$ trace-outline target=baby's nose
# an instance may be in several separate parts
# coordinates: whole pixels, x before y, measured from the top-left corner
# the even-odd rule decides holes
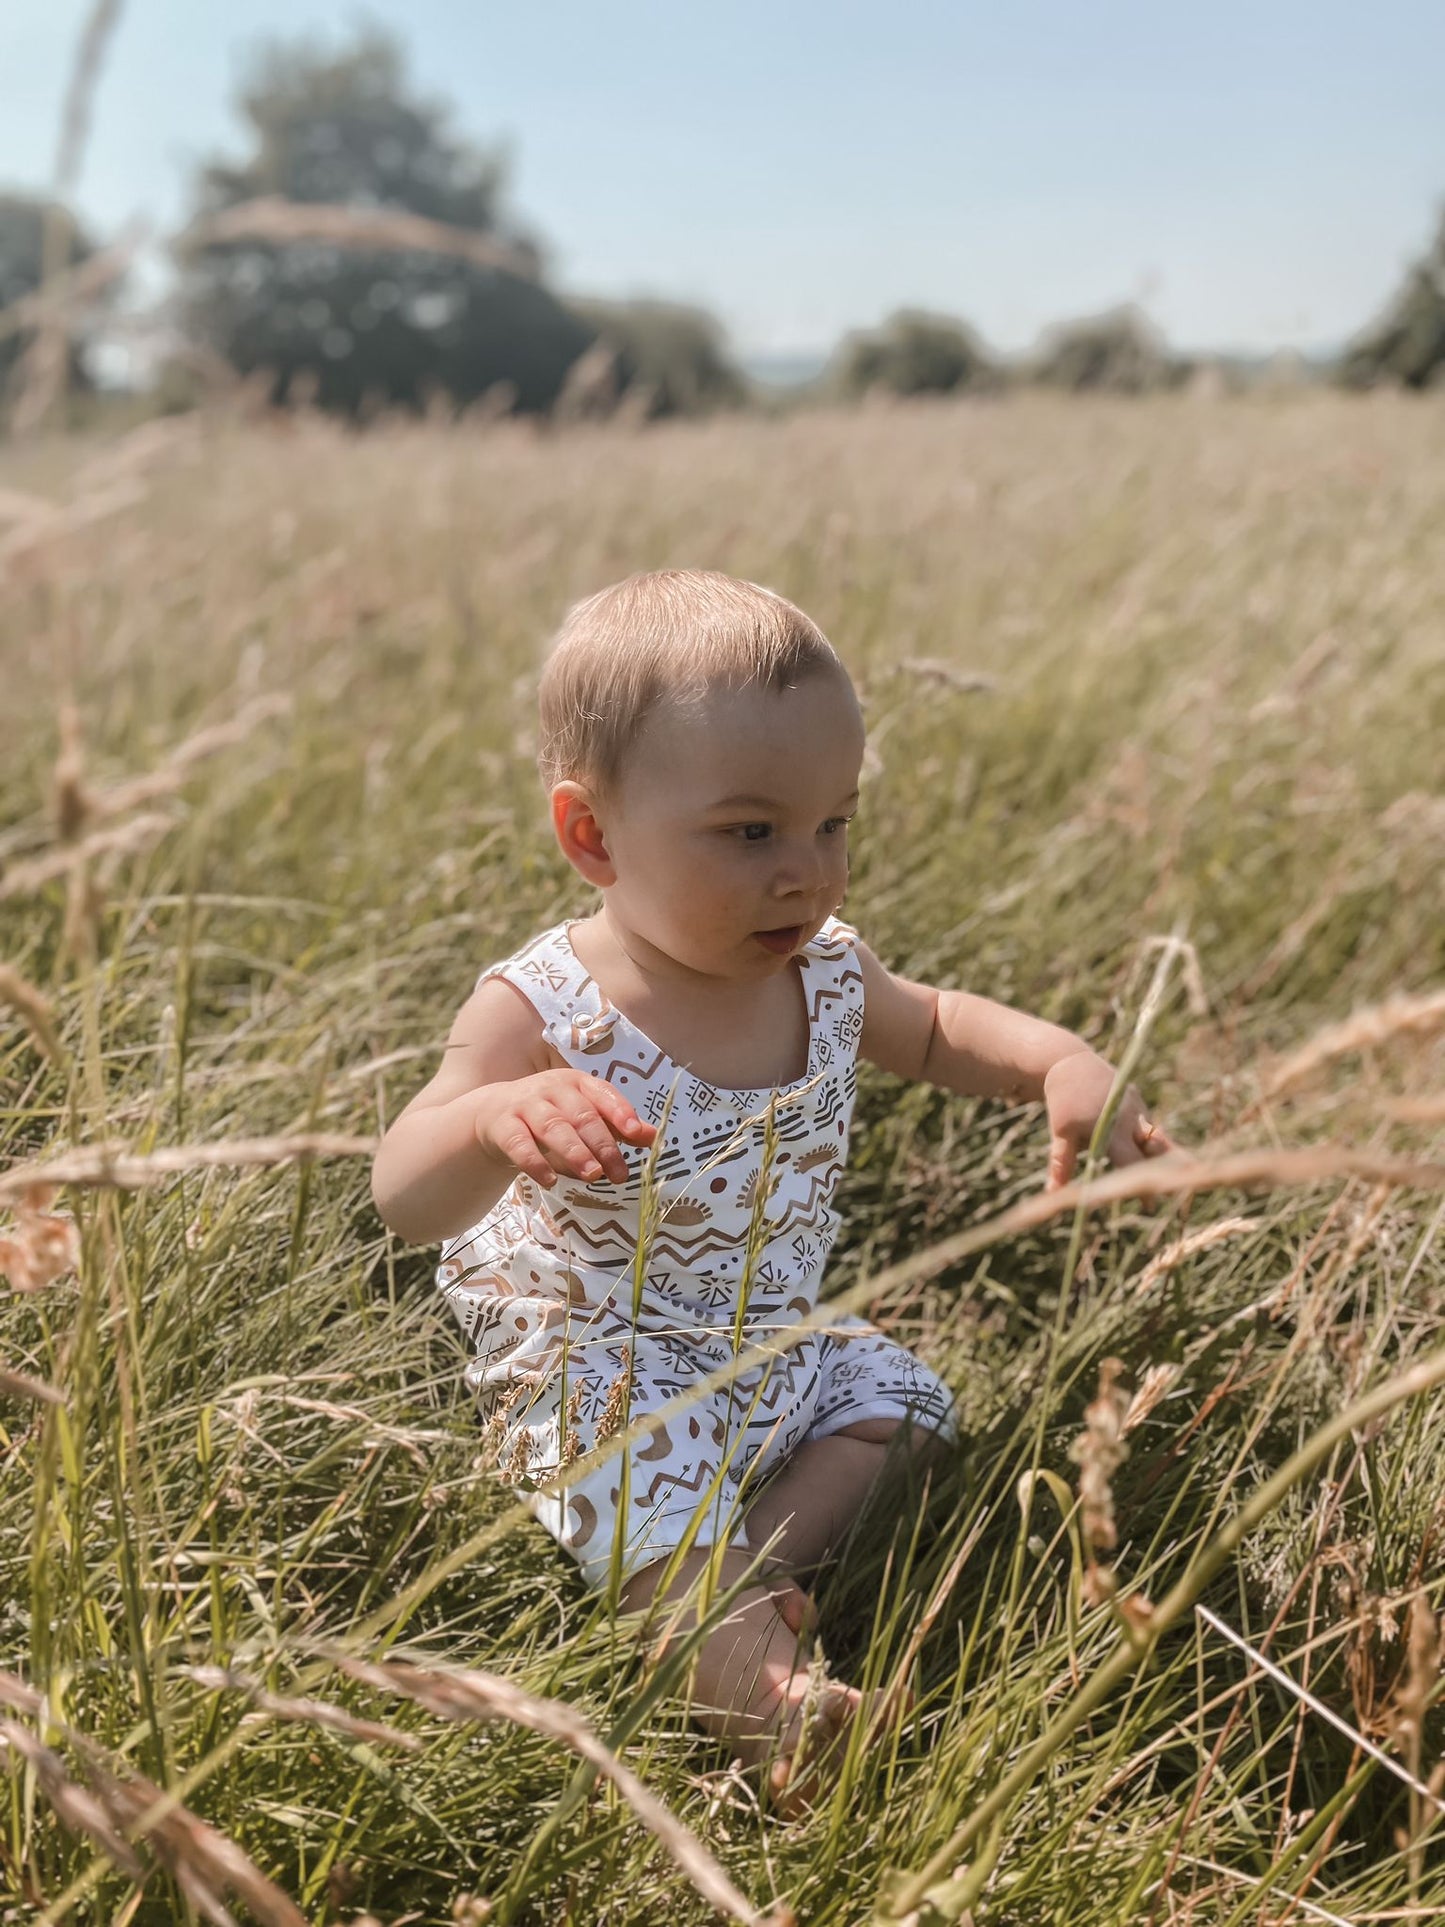
[[[780,854],[773,881],[774,893],[780,896],[816,893],[824,882],[825,863],[823,852],[812,849],[796,849]]]

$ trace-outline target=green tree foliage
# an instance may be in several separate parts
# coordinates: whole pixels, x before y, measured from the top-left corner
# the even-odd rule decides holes
[[[539,253],[530,239],[507,223],[501,204],[505,170],[498,154],[481,152],[451,133],[445,110],[410,95],[401,49],[389,38],[370,28],[337,53],[306,42],[273,43],[258,57],[237,103],[251,134],[251,151],[244,161],[206,165],[198,180],[195,221],[179,245],[185,318],[193,339],[245,374],[269,371],[275,400],[304,391],[323,406],[355,414],[380,401],[419,406],[439,390],[464,403],[503,384],[519,409],[544,409],[553,402],[571,365],[592,341],[591,332],[539,283]],[[286,240],[274,220],[249,235],[237,210],[260,201],[295,211],[317,206],[421,217],[463,238],[481,236],[492,244],[493,261],[461,258],[454,249],[419,245],[403,234],[393,246],[316,234]]]
[[[1384,315],[1347,348],[1339,366],[1340,378],[1349,386],[1362,388],[1391,382],[1418,389],[1445,382],[1445,215],[1443,211],[1432,247],[1415,266]]]
[[[999,371],[973,331],[961,321],[916,310],[898,310],[877,329],[849,334],[840,347],[825,381],[839,392],[855,398],[872,389],[882,389],[901,396],[988,389],[998,385]]]
[[[696,414],[739,405],[747,399],[747,383],[728,355],[722,331],[715,319],[697,308],[649,300],[621,303],[576,299],[568,304],[584,325],[614,352],[618,390],[638,397],[648,415]]]
[[[0,314],[39,289],[45,273],[45,230],[51,204],[41,197],[13,194],[0,196]],[[34,337],[32,328],[5,328],[0,334],[0,394],[4,393],[20,361]],[[59,266],[76,267],[93,255],[93,245],[69,213],[62,213],[64,243]],[[83,350],[77,342],[71,347],[71,387],[88,385]]]
[[[1133,394],[1150,392],[1178,385],[1190,374],[1191,364],[1171,354],[1160,332],[1133,306],[1124,306],[1104,314],[1060,325],[1046,337],[1031,369],[1034,380],[1071,392],[1102,391]]]

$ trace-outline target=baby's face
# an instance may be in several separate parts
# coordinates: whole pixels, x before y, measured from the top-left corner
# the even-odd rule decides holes
[[[783,693],[756,688],[714,692],[695,708],[662,708],[647,719],[609,806],[598,812],[617,880],[606,892],[609,917],[663,955],[700,974],[746,981],[775,974],[841,904],[848,880],[847,821],[857,803],[865,731],[853,689],[843,676],[820,670]]]

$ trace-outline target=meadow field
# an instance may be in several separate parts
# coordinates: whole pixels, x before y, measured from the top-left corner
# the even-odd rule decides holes
[[[962,401],[634,428],[178,420],[0,452],[0,1247],[0,1921],[544,1922],[547,1927],[684,1927],[714,1919],[1006,1927],[1421,1922],[1444,1916],[1445,1218],[1445,403],[1298,393],[1235,399]],[[367,1147],[425,1079],[477,971],[586,899],[549,841],[531,750],[539,652],[569,601],[635,568],[710,565],[778,587],[822,622],[860,683],[871,739],[847,913],[895,970],[1008,1000],[1072,1026],[1131,1073],[1192,1158],[1044,1202],[1041,1116],[864,1076],[831,1290],[916,1346],[958,1392],[965,1436],[932,1488],[865,1516],[818,1595],[830,1663],[860,1683],[913,1679],[914,1715],[851,1746],[831,1794],[802,1822],[779,1820],[676,1697],[687,1652],[649,1683],[634,1641],[499,1484],[459,1376],[466,1356],[423,1251],[386,1235],[369,1200]]]

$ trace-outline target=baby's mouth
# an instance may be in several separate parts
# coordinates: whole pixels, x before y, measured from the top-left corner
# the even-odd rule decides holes
[[[753,932],[757,940],[766,948],[775,954],[785,955],[791,953],[797,946],[803,934],[804,926],[796,925],[772,930]]]

